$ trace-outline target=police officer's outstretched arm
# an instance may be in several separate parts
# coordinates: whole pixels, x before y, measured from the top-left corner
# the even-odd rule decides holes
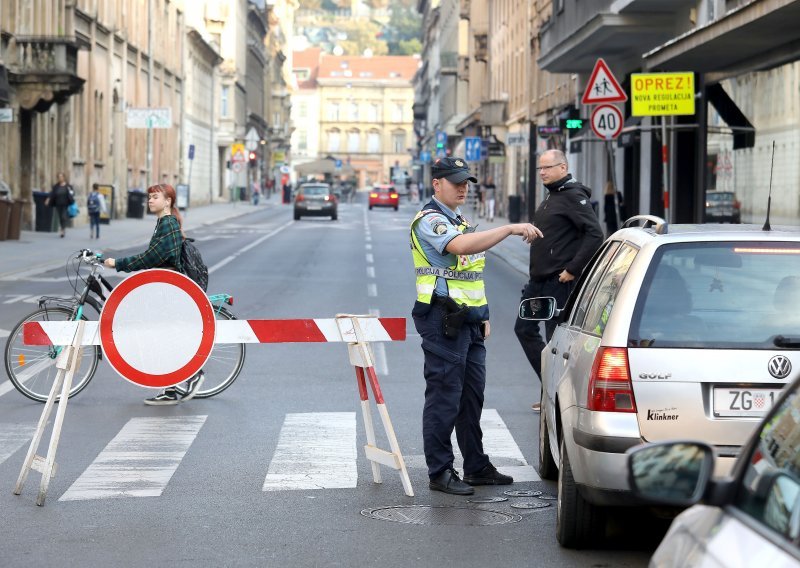
[[[530,243],[535,239],[543,236],[541,231],[531,223],[518,223],[503,226],[484,231],[462,234],[452,239],[446,247],[446,251],[451,254],[462,255],[474,254],[486,251],[508,237],[514,235],[520,235],[526,243]]]

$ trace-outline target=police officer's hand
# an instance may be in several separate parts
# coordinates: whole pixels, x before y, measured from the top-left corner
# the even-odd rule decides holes
[[[482,334],[484,339],[488,339],[488,338],[490,334],[490,322],[488,320],[481,322],[482,330]]]
[[[519,223],[510,225],[512,235],[520,235],[526,243],[530,243],[537,238],[541,238],[544,234],[536,227],[530,223]]]
[[[559,282],[561,283],[565,283],[571,281],[575,279],[575,276],[570,273],[565,269],[559,275]]]

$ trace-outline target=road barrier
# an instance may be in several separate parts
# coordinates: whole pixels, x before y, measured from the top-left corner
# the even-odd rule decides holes
[[[414,494],[374,367],[374,357],[370,341],[404,341],[406,336],[406,318],[381,318],[370,315],[339,314],[329,319],[262,320],[258,319],[217,321],[207,296],[191,279],[174,271],[153,269],[137,273],[121,282],[109,295],[98,322],[29,322],[24,325],[23,338],[24,344],[65,346],[57,361],[58,372],[14,491],[18,496],[31,469],[43,473],[37,504],[43,506],[49,482],[55,471],[55,457],[73,375],[80,366],[80,346],[100,345],[107,361],[120,376],[141,386],[161,388],[176,385],[195,375],[205,364],[215,343],[347,342],[350,363],[354,366],[366,435],[365,456],[371,463],[374,483],[382,483],[380,464],[399,471],[404,491],[409,497]],[[390,451],[377,447],[367,386],[368,381],[390,446]],[[36,452],[54,404],[60,393],[59,407],[46,457],[37,456]],[[158,341],[159,337],[170,337],[170,342]]]

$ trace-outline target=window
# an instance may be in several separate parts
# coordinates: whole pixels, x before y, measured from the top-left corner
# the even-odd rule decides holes
[[[298,150],[304,154],[307,150],[307,132],[304,130],[299,130],[297,134]]]
[[[229,105],[230,87],[224,84],[221,89],[220,108],[220,115],[223,117],[229,117]]]
[[[603,275],[596,292],[588,306],[586,317],[582,326],[584,331],[598,335],[602,335],[609,318],[619,291],[638,250],[628,245],[622,245],[607,270]]]
[[[349,104],[348,111],[348,117],[350,121],[357,121],[358,119],[358,103],[352,102]]]
[[[597,261],[585,287],[577,301],[577,306],[574,312],[572,325],[579,327],[583,326],[587,311],[595,290],[604,272],[619,248],[620,243],[616,241],[610,244],[602,254],[602,257]],[[578,286],[581,286],[579,281]]]
[[[800,455],[797,451],[797,441],[800,437],[800,396],[795,389],[776,411],[772,418],[763,423],[757,443],[749,460],[734,505],[756,521],[762,527],[770,529],[789,544],[795,546],[800,539],[800,498]]]
[[[337,130],[331,130],[328,134],[328,152],[338,152],[340,145],[340,132]]]
[[[403,130],[392,134],[392,147],[394,153],[402,153],[406,152],[406,134]]]
[[[339,112],[340,106],[338,102],[330,102],[328,105],[328,111],[327,115],[329,121],[339,121]]]
[[[370,153],[381,153],[380,133],[377,131],[371,131],[368,133],[367,144],[367,151]]]
[[[355,153],[360,151],[360,132],[357,130],[353,130],[348,132],[348,140],[347,144],[348,152]]]
[[[308,116],[308,106],[307,102],[303,101],[298,103],[297,110],[297,117],[300,119],[306,119]]]
[[[368,113],[367,120],[370,122],[379,122],[379,105],[376,103],[370,103],[368,107]]]
[[[392,120],[395,122],[402,122],[404,114],[403,103],[394,103],[393,107]]]

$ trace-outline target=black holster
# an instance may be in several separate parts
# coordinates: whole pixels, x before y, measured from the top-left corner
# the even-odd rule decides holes
[[[434,304],[438,306],[446,313],[443,317],[444,330],[444,334],[447,338],[454,339],[458,337],[461,328],[465,322],[469,312],[469,307],[465,304],[459,304],[450,297],[444,297],[434,296]]]

